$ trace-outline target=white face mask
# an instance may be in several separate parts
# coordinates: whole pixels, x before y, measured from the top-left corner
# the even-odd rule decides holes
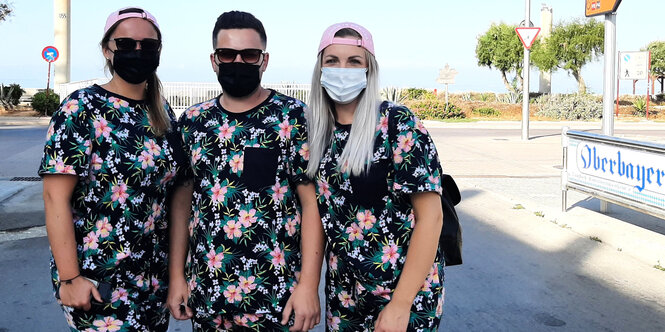
[[[328,94],[335,102],[342,104],[346,104],[354,100],[367,85],[367,78],[366,76],[367,68],[341,68],[323,67],[320,81]]]

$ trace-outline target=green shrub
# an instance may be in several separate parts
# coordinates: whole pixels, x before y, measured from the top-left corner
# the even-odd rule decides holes
[[[25,92],[19,84],[11,84],[8,86],[1,85],[0,90],[1,88],[0,95],[4,100],[14,106],[18,105],[20,98]]]
[[[642,97],[638,97],[632,102],[632,106],[635,114],[641,116],[645,116],[646,114],[646,99]]]
[[[431,93],[424,89],[418,88],[409,88],[402,91],[403,98],[406,100],[414,100],[426,98],[426,97],[431,96]]]
[[[573,94],[544,95],[536,99],[535,104],[539,106],[539,110],[536,114],[540,116],[563,120],[589,120],[601,118],[603,107],[602,102],[597,98],[588,94],[581,94],[577,93]]]
[[[483,117],[497,117],[501,115],[501,112],[491,107],[484,107],[476,109],[472,109],[472,113]]]
[[[429,99],[427,100],[418,100],[407,103],[407,105],[420,119],[437,120],[455,118],[465,118],[466,116],[464,112],[458,107],[450,103],[448,105],[443,101],[436,99]]]
[[[47,97],[45,92],[39,92],[34,95],[31,105],[33,109],[37,111],[42,115],[46,115],[51,116],[58,107],[60,102],[59,96],[51,91],[50,91]]]

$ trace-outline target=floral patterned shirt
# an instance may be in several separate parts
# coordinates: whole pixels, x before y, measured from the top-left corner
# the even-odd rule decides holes
[[[362,176],[351,176],[347,173],[339,171],[338,162],[349,137],[351,125],[336,124],[332,141],[323,156],[316,177],[317,196],[319,209],[327,239],[330,270],[336,270],[336,260],[342,260],[354,271],[361,282],[396,282],[405,260],[410,237],[414,226],[414,218],[410,197],[413,193],[433,191],[441,194],[441,169],[435,146],[427,131],[418,118],[408,108],[385,102],[380,106],[380,119],[376,130],[372,163],[369,173]]]
[[[43,157],[38,173],[42,175],[51,174],[69,174],[79,177],[71,201],[78,257],[82,275],[101,281],[134,286],[142,290],[166,288],[165,273],[161,272],[167,269],[167,194],[179,172],[184,169],[182,159],[177,161],[178,151],[183,151],[174,116],[168,104],[163,105],[171,118],[173,129],[162,137],[157,137],[153,132],[146,112],[147,108],[143,102],[132,100],[110,92],[97,85],[72,92],[52,117],[47,134]]]
[[[296,185],[308,181],[305,174],[308,156],[306,129],[302,102],[271,90],[270,96],[256,108],[240,113],[233,113],[224,109],[216,98],[190,107],[180,118],[183,137],[195,176],[190,231],[190,250],[188,260],[188,277],[191,290],[190,304],[202,314],[281,312],[295,284],[300,265],[300,217],[295,190]]]

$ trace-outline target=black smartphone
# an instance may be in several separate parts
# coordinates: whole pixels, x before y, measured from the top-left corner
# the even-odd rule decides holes
[[[95,285],[95,286],[98,290],[101,296],[102,301],[105,303],[110,303],[110,302],[112,298],[112,294],[113,290],[110,284],[106,282],[99,282],[95,280],[85,277],[86,279]],[[56,293],[56,299],[60,299],[59,291],[59,287]]]

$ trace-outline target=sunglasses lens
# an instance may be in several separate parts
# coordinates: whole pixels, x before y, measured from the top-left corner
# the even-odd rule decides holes
[[[238,53],[238,51],[231,49],[219,49],[215,51],[219,62],[225,63],[229,63],[234,61]]]
[[[142,50],[147,51],[157,51],[161,45],[160,41],[156,39],[143,39],[142,43],[141,41],[141,46]]]
[[[133,50],[136,48],[136,41],[130,38],[119,38],[115,39],[117,49],[122,51]]]
[[[261,50],[253,49],[247,49],[240,51],[241,56],[244,62],[252,64],[258,62],[262,53],[262,51]]]

